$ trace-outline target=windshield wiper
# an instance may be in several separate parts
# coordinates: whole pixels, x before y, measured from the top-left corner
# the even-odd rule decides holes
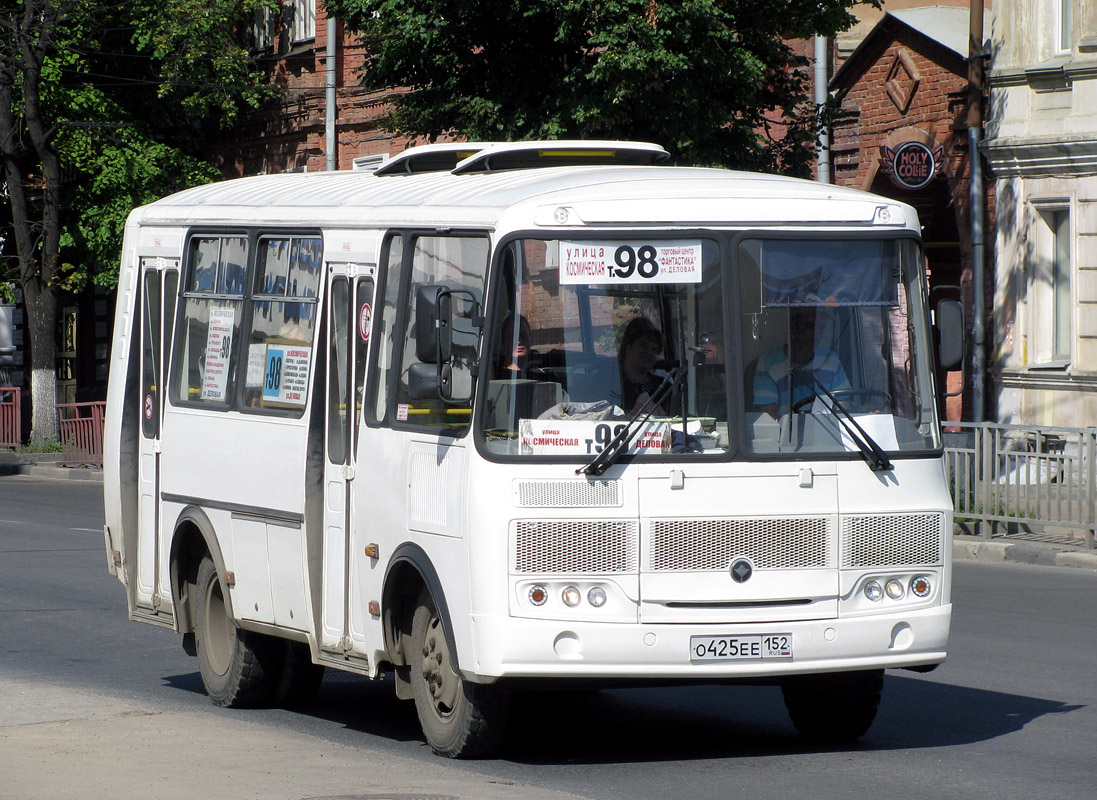
[[[592,461],[576,470],[576,474],[600,476],[626,452],[636,434],[651,417],[654,409],[662,403],[680,383],[687,373],[687,367],[683,365],[673,369],[667,373],[646,404],[630,418]]]
[[[857,447],[872,472],[892,470],[893,466],[886,453],[872,437],[864,430],[853,416],[821,382],[812,374],[812,381],[831,402],[830,412],[838,420]]]

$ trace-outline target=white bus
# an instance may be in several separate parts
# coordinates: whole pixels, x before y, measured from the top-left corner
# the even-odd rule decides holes
[[[105,541],[109,569],[125,586],[129,617],[179,632],[213,702],[225,706],[285,705],[310,699],[327,667],[393,680],[399,698],[413,699],[427,742],[441,756],[481,756],[501,743],[512,691],[554,686],[746,681],[780,684],[793,722],[805,737],[848,741],[866,732],[877,710],[884,668],[931,669],[945,659],[951,612],[951,514],[935,400],[934,360],[953,361],[961,338],[953,306],[930,311],[916,212],[897,201],[829,185],[722,170],[665,166],[662,147],[624,141],[435,145],[409,150],[373,174],[351,171],[244,178],[190,189],[133,211],[126,226],[111,359],[105,445]]]

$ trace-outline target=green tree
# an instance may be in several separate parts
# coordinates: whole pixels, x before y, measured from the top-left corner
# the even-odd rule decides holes
[[[398,95],[387,125],[396,132],[433,139],[451,133],[475,139],[567,138],[625,138],[659,141],[683,162],[807,174],[817,133],[817,111],[810,97],[810,77],[785,40],[838,32],[853,23],[849,10],[862,0],[676,0],[462,0],[329,0],[328,8],[363,37],[367,52],[361,82],[371,91],[402,87],[412,90]]]
[[[171,191],[217,178],[216,170],[201,159],[201,136],[204,125],[231,125],[243,105],[255,106],[270,90],[248,52],[243,21],[265,2],[259,0],[23,0],[0,8],[0,154],[5,188],[0,279],[12,278],[22,286],[26,303],[32,414],[31,439],[38,442],[55,435],[57,291],[78,290],[90,281],[114,285],[124,219],[133,206]]]

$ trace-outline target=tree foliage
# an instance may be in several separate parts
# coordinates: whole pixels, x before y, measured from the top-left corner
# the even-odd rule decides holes
[[[115,282],[124,220],[132,207],[181,188],[217,178],[216,170],[202,159],[201,136],[204,125],[231,124],[242,107],[256,105],[268,89],[250,56],[242,24],[265,0],[11,0],[0,11],[0,155],[4,185],[0,235],[0,279],[15,279],[23,287],[28,319],[33,412],[32,438],[42,438],[52,426],[53,408],[38,409],[51,394],[58,289],[78,290],[92,280],[111,287]],[[50,390],[36,385],[37,376],[51,383]]]
[[[785,40],[837,32],[853,23],[849,11],[859,0],[678,0],[672,3],[647,0],[435,0],[330,0],[328,7],[363,37],[367,53],[361,81],[370,90],[404,87],[387,122],[396,132],[433,139],[450,133],[478,139],[565,138],[627,138],[661,142],[682,162],[804,173],[812,155],[817,113],[810,97],[810,77]]]

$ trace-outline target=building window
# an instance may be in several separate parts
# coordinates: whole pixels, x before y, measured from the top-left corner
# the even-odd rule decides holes
[[[1056,37],[1056,51],[1060,53],[1069,52],[1072,47],[1072,8],[1073,0],[1058,0],[1056,11],[1057,22]]]
[[[256,51],[268,50],[273,47],[277,21],[275,6],[264,4],[254,10],[249,29],[252,48]]]
[[[1033,365],[1065,367],[1070,362],[1073,337],[1072,258],[1070,212],[1068,207],[1044,207],[1037,209],[1035,227],[1035,256],[1033,260],[1034,273],[1030,293],[1033,306]]]
[[[295,43],[314,39],[316,34],[316,0],[292,0],[292,41]],[[1063,0],[1064,3],[1070,0]]]

